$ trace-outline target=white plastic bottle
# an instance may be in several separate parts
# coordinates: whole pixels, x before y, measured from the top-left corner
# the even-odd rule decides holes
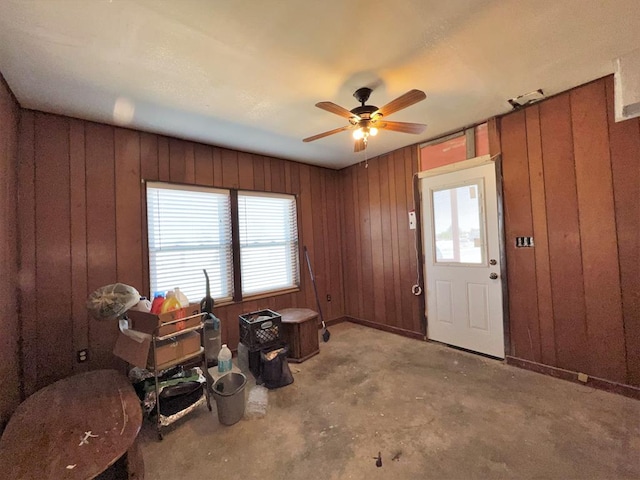
[[[231,372],[232,366],[232,354],[230,350],[225,343],[223,344],[217,357],[218,361],[218,374],[223,375]]]
[[[174,288],[174,293],[182,308],[187,308],[189,305],[189,301],[186,295],[177,287]]]

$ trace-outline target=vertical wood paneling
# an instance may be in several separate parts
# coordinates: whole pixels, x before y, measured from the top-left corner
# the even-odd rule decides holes
[[[265,173],[264,166],[264,158],[259,156],[253,156],[253,161],[254,183],[254,188],[261,191],[265,190],[265,184],[264,177]]]
[[[185,176],[184,181],[188,184],[196,184],[195,171],[195,157],[194,144],[190,142],[186,142],[185,147]]]
[[[373,280],[373,289],[370,293],[373,297],[373,320],[377,323],[385,323],[390,320],[386,320],[384,262],[383,249],[379,247],[383,245],[382,224],[382,212],[380,188],[380,172],[382,160],[383,159],[379,158],[374,161],[370,162],[368,169],[369,197],[369,210],[371,247],[371,253]]]
[[[408,201],[407,211],[405,213],[408,229],[408,211],[415,210],[419,215],[420,211],[420,200],[419,189],[414,182],[418,171],[419,163],[419,149],[415,146],[405,148],[405,155],[408,159],[411,173],[407,181],[410,193]],[[412,294],[409,287],[408,292],[411,296],[411,314],[409,318],[411,323],[404,329],[413,332],[417,332],[426,333],[423,323],[425,307],[424,302],[421,298]],[[412,284],[421,284],[421,274],[419,271],[422,267],[419,263],[419,256],[421,237],[419,231],[417,230],[410,230],[411,243],[413,248],[412,253],[411,267],[414,277]]]
[[[285,161],[284,169],[285,183],[285,192],[289,194],[293,193],[292,187],[291,168],[291,163]]]
[[[326,178],[327,172],[323,171],[319,171],[320,189],[320,200],[321,215],[319,219],[320,227],[320,232],[322,239],[322,246],[324,263],[323,268],[326,275],[325,288],[325,292],[321,301],[324,301],[322,309],[323,314],[328,318],[332,318],[332,306],[326,295],[330,295],[331,283],[331,257],[329,249],[329,223],[327,210],[328,204],[330,200],[327,196]],[[335,209],[334,200],[336,199],[331,199],[333,208]],[[316,250],[319,248],[316,245]],[[340,243],[338,238],[338,245]]]
[[[285,174],[284,165],[285,161],[283,160],[272,158],[271,161],[271,190],[275,192],[285,192]]]
[[[558,366],[570,370],[585,372],[591,371],[586,328],[585,307],[582,265],[574,159],[569,94],[563,94],[548,100],[540,105],[540,118],[546,192],[547,221],[549,234],[549,247],[552,287],[552,297],[555,320],[556,347]]]
[[[407,185],[406,178],[412,176],[412,169],[405,157],[405,149],[392,153],[393,162],[396,166],[395,174],[396,182],[396,208],[399,238],[400,278],[401,306],[401,318],[400,325],[404,325],[409,322],[412,315],[411,299],[412,295],[410,289],[414,282],[415,276],[412,269],[411,262],[411,258],[413,246],[411,240],[406,206],[412,190],[407,191]]]
[[[37,390],[38,378],[38,306],[36,284],[36,273],[37,267],[35,238],[36,234],[35,213],[36,206],[35,189],[35,113],[31,111],[22,111],[20,126],[18,180],[19,184],[18,201],[20,207],[18,211],[19,233],[20,291],[21,354],[23,389],[22,396],[26,397]]]
[[[300,196],[298,204],[299,212],[299,225],[302,231],[303,245],[308,248],[310,261],[313,269],[315,265],[314,276],[318,275],[316,258],[314,245],[313,226],[313,216],[312,218],[313,203],[311,193],[311,174],[309,165],[299,165],[300,191]],[[301,284],[305,293],[305,300],[306,304],[312,305],[316,302],[312,284],[304,257],[303,256],[301,266]]]
[[[353,188],[353,168],[349,168],[341,172],[340,180],[342,196],[343,196],[341,207],[342,215],[342,247],[344,263],[344,284],[350,287],[344,289],[344,311],[353,316],[359,316],[357,288],[350,288],[357,284],[357,261],[356,248],[357,242],[355,230],[356,226],[355,208],[353,204],[354,189]]]
[[[613,111],[613,80],[608,76],[525,109],[526,125],[526,151],[523,150],[520,118],[522,111],[500,118],[502,151],[505,169],[524,156],[528,158],[533,228],[537,298],[537,321],[540,329],[541,363],[635,386],[640,385],[640,228],[640,121],[632,120],[615,123]],[[518,297],[515,285],[530,268],[520,262],[520,252],[511,251],[509,260],[516,271],[509,271],[512,340],[518,342],[523,328],[522,317],[514,316],[513,310],[526,308],[526,299]],[[506,210],[515,209],[518,203],[515,193],[527,188],[522,168],[510,181],[511,195],[505,195]],[[513,228],[518,221],[509,216],[506,228]],[[514,355],[527,358],[520,349]]]
[[[214,147],[212,147],[213,171],[214,186],[220,186],[223,184],[222,165],[222,149]]]
[[[157,146],[158,154],[157,152],[158,166],[158,180],[167,182],[171,180],[170,161],[169,139],[165,137],[157,137]]]
[[[324,293],[323,311],[327,319],[343,317],[342,254],[339,232],[327,233],[327,229],[340,230],[337,198],[339,175],[324,169],[175,139],[56,116],[24,112],[22,118],[19,178],[20,212],[21,277],[23,322],[25,390],[30,393],[58,378],[88,368],[119,368],[124,364],[111,354],[118,333],[116,322],[100,321],[87,316],[85,305],[87,295],[97,288],[118,281],[131,284],[146,295],[149,287],[144,180],[174,181],[229,188],[264,189],[269,186],[278,191],[287,191],[298,196],[300,246],[307,244],[312,259],[318,257],[313,271],[321,280],[320,292],[331,292],[332,302],[329,310]],[[223,323],[223,340],[235,349],[238,341],[238,315],[261,308],[317,307],[305,265],[301,262],[302,288],[300,292],[216,307],[215,311]],[[80,348],[88,348],[90,361],[81,365],[75,363],[75,351]],[[35,116],[39,122],[34,130]]]
[[[422,316],[419,299],[412,294],[411,289],[416,282],[417,268],[413,231],[409,230],[408,211],[414,208],[413,189],[413,175],[417,169],[417,148],[408,147],[368,161],[368,165],[357,164],[339,172],[341,177],[343,201],[342,210],[343,222],[342,241],[343,247],[344,309],[346,315],[406,333],[421,334],[422,326]]]
[[[171,182],[182,183],[186,183],[186,145],[184,141],[178,139],[170,138],[169,141],[169,178]]]
[[[238,166],[239,184],[239,188],[244,189],[250,190],[254,188],[254,183],[253,160],[252,155],[244,152],[238,152]]]
[[[89,294],[87,287],[87,245],[86,224],[87,220],[85,170],[85,138],[84,123],[78,120],[73,119],[69,120],[69,155],[70,197],[71,245],[71,290],[73,333],[73,351],[89,348],[88,325],[89,320],[86,306],[86,299]],[[88,369],[87,363],[81,363],[73,362],[73,372],[82,372]]]
[[[140,171],[141,181],[155,181],[159,179],[158,142],[158,137],[151,134],[140,132]],[[151,296],[155,292],[150,292],[150,279],[148,273],[149,260],[148,249],[148,238],[146,232],[147,219],[146,204],[146,190],[145,185],[141,183],[140,188],[140,203],[142,207],[140,222],[140,230],[142,233],[141,243],[142,253],[142,263],[144,274],[141,287],[143,292]]]
[[[360,250],[362,244],[360,212],[360,195],[358,186],[359,172],[357,165],[350,168],[351,173],[352,195],[351,201],[353,206],[354,217],[353,215],[355,241],[350,247],[346,254],[346,258],[355,257],[355,276],[351,278],[356,282],[348,284],[349,288],[347,290],[354,298],[357,304],[356,309],[349,314],[361,318],[364,316],[364,299],[362,285],[362,254]],[[344,208],[348,208],[347,204]]]
[[[312,218],[311,226],[313,233],[313,244],[312,264],[314,271],[320,307],[324,313],[328,311],[326,299],[328,282],[326,276],[329,271],[326,267],[324,246],[323,215],[311,215],[310,211],[303,212],[303,214]],[[323,208],[322,181],[318,176],[316,181],[311,183],[311,200],[312,208],[321,213]],[[316,170],[313,166],[309,170]],[[315,294],[313,299],[315,302]]]
[[[338,172],[325,171],[328,177],[326,183],[326,192],[327,206],[326,210],[328,238],[325,244],[328,258],[330,259],[329,272],[332,300],[330,313],[325,318],[336,318],[344,314],[343,275],[343,262],[344,256],[335,252],[335,245],[340,245],[340,253],[343,253],[343,231],[341,223],[341,207],[344,200],[343,196],[344,192],[338,187],[340,178]]]
[[[85,127],[87,227],[87,269],[88,291],[92,292],[99,287],[116,282],[117,277],[115,187],[114,138],[113,128],[101,124],[86,123]],[[121,363],[111,354],[117,335],[117,329],[113,322],[101,321],[91,318],[89,324],[90,355],[89,356],[90,368],[117,367]]]
[[[210,186],[214,186],[213,170],[212,147],[200,144],[196,144],[194,152],[195,162],[195,184],[199,185]]]
[[[19,339],[20,335],[19,306],[17,293],[19,280],[18,272],[19,254],[19,217],[18,191],[17,187],[19,171],[18,162],[20,109],[8,86],[0,73],[0,273],[0,296],[3,300],[2,315],[0,326],[2,333],[0,337],[0,375],[3,380],[2,393],[0,397],[0,430],[3,430],[10,416],[21,400]]]
[[[548,234],[546,219],[546,201],[542,155],[539,115],[539,107],[535,105],[525,111],[527,135],[527,151],[529,163],[529,182],[531,193],[531,207],[533,227],[535,265],[540,338],[541,362],[556,367],[556,356],[554,322],[553,316]]]
[[[618,258],[611,166],[609,151],[607,116],[604,81],[591,83],[570,92],[579,219],[582,254],[588,341],[593,375],[619,382],[626,381],[626,364],[624,336],[620,298],[620,274],[616,258]]]
[[[72,373],[73,369],[73,323],[71,319],[71,258],[70,247],[71,243],[69,163],[69,121],[65,118],[37,113],[35,121],[35,175],[36,209],[35,214],[36,230],[35,245],[37,269],[36,274],[36,287],[38,303],[44,307],[38,309],[37,355],[38,361],[38,386],[41,387]],[[55,326],[55,328],[41,328],[40,325]],[[60,352],[69,352],[61,356]]]
[[[143,284],[142,240],[143,234],[141,222],[142,210],[141,196],[140,145],[139,134],[132,130],[116,128],[114,132],[115,180],[116,243],[117,260],[117,281],[140,288]]]
[[[395,155],[392,153],[388,158],[386,174],[388,178],[389,194],[388,198],[390,246],[388,249],[391,253],[391,273],[393,280],[389,285],[393,285],[393,306],[394,304],[393,314],[396,318],[401,315],[402,309],[402,298],[400,258],[400,238],[398,224],[397,192],[396,163]]]
[[[358,179],[358,196],[360,223],[361,269],[361,290],[360,294],[362,299],[361,314],[364,319],[374,321],[375,313],[374,296],[378,293],[374,291],[373,265],[371,226],[371,216],[369,192],[370,179],[368,166],[364,166],[360,165],[356,166]]]
[[[640,154],[640,119],[634,119],[616,123],[614,119],[614,90],[612,77],[608,77],[605,81],[608,112],[608,121],[615,215],[618,246],[622,310],[623,314],[626,351],[627,381],[630,385],[640,386],[640,168],[639,164]]]
[[[515,248],[515,236],[531,236],[533,232],[527,149],[527,133],[525,121],[525,113],[521,111],[503,118],[504,130],[502,134],[503,170],[503,191],[505,207],[505,226],[510,314],[511,323],[511,347],[513,355],[533,361],[541,361],[534,249]]]
[[[221,186],[228,188],[239,188],[239,175],[238,152],[224,149],[221,151],[222,171],[222,182]]]
[[[264,190],[267,191],[272,191],[272,187],[271,164],[271,159],[266,157],[263,157],[264,173]]]

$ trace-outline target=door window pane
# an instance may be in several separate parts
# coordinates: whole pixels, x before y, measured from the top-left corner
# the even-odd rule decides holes
[[[451,263],[482,264],[484,260],[484,236],[482,216],[482,182],[479,180],[475,182],[450,188],[432,191],[433,220],[434,242],[435,249],[433,253],[436,263]]]

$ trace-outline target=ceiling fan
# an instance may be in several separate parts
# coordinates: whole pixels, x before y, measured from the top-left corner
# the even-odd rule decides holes
[[[404,133],[419,134],[425,130],[426,124],[387,121],[384,117],[426,99],[426,94],[419,90],[413,89],[379,108],[373,105],[366,105],[372,90],[366,87],[361,87],[353,95],[362,105],[349,110],[329,101],[316,103],[317,107],[345,118],[349,119],[349,125],[325,132],[303,139],[303,142],[310,142],[337,133],[348,130],[353,130],[353,136],[356,141],[354,151],[358,152],[366,149],[369,137],[376,135],[379,129],[385,129]]]

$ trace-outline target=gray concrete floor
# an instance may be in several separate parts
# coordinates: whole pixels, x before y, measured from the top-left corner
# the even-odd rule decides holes
[[[299,365],[291,364],[296,379],[292,385],[269,392],[269,408],[264,418],[244,419],[231,427],[218,424],[215,406],[211,414],[205,407],[164,430],[164,441],[157,441],[152,423],[146,422],[140,435],[147,479],[371,479],[615,479],[640,479],[640,402],[510,366],[500,362],[431,343],[417,341],[345,322],[330,328],[332,335],[329,343],[321,343],[321,354]],[[381,451],[383,466],[377,469],[374,457]]]

